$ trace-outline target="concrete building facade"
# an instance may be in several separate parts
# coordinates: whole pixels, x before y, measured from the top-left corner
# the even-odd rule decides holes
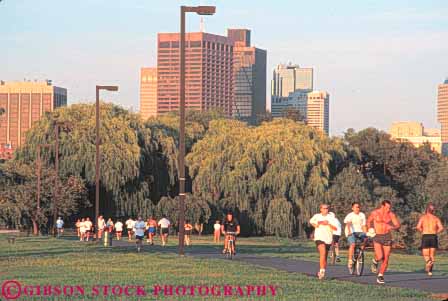
[[[324,91],[314,91],[307,94],[306,119],[307,124],[329,135],[329,94]]]
[[[432,150],[440,154],[442,150],[442,145],[441,134],[440,130],[436,129],[425,129],[422,123],[416,122],[394,122],[391,126],[389,132],[392,138],[398,141],[405,141],[409,142],[415,146],[415,147],[419,147],[427,143],[429,144]]]
[[[446,79],[442,85],[441,83],[438,87],[437,115],[437,119],[441,126],[442,153],[444,156],[448,156],[448,79]]]
[[[157,68],[141,68],[140,73],[140,113],[143,120],[147,120],[148,118],[157,116]]]
[[[67,89],[58,87],[52,85],[51,81],[41,82],[8,82],[0,81],[0,108],[4,108],[5,112],[0,118],[0,144],[3,149],[14,149],[22,145],[25,141],[25,134],[27,130],[31,128],[32,124],[43,116],[45,112],[50,112],[59,107],[67,105]]]

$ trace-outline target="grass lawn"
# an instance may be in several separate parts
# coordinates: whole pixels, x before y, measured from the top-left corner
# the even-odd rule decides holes
[[[92,292],[103,299],[104,285],[118,285],[113,298],[109,287],[107,291],[107,300],[128,300],[222,300],[336,300],[426,300],[430,298],[427,293],[403,289],[363,285],[333,280],[322,281],[303,275],[256,267],[242,263],[215,259],[202,259],[187,257],[180,258],[172,253],[147,251],[137,254],[133,248],[122,248],[116,247],[108,249],[91,243],[83,243],[72,240],[59,240],[44,237],[34,238],[19,238],[15,244],[8,244],[5,236],[0,236],[0,283],[4,284],[6,280],[17,280],[22,284],[22,291],[25,285],[41,286],[41,296],[43,292],[43,286],[69,287],[78,285],[84,289],[84,296],[81,295],[81,288],[66,291],[68,295],[74,295],[73,299],[92,299]],[[300,249],[303,254],[313,251],[310,244],[301,244],[289,241],[280,241],[270,238],[239,239],[239,250],[243,252],[251,252],[262,255],[291,256]],[[199,290],[194,290],[195,296],[188,290],[186,296],[169,296],[160,291],[158,296],[153,295],[157,289],[154,285],[190,286],[208,286],[210,290],[207,296],[198,296]],[[276,296],[273,298],[268,288],[266,296],[256,297],[256,288],[251,296],[247,296],[247,286],[262,286],[269,285],[276,287]],[[194,247],[212,247],[211,237],[194,238]],[[144,286],[144,291],[147,295],[134,296],[143,292],[140,287],[129,290],[131,297],[119,296],[120,290],[124,295],[124,288],[129,285]],[[223,297],[225,285],[230,285],[232,296]],[[174,251],[176,247],[176,242],[173,238],[166,249]],[[24,300],[29,300],[30,291],[36,293],[36,288],[29,287]],[[219,286],[215,291],[211,292],[212,286]],[[312,254],[301,258],[313,258]],[[44,297],[35,297],[38,301]],[[242,287],[240,292],[236,287]],[[239,296],[242,291],[245,296]]]

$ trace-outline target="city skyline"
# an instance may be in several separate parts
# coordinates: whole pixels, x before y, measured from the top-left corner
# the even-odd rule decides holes
[[[316,90],[327,90],[332,96],[330,133],[337,136],[350,127],[357,129],[373,126],[386,131],[393,120],[418,120],[431,127],[441,127],[437,122],[437,87],[448,75],[448,62],[445,54],[448,49],[448,21],[444,17],[448,12],[448,4],[443,1],[393,1],[376,1],[368,4],[351,1],[342,5],[326,1],[318,1],[314,3],[289,1],[277,6],[268,1],[260,1],[255,8],[251,3],[233,1],[201,1],[202,5],[217,5],[217,14],[212,18],[204,18],[206,32],[224,35],[227,28],[247,28],[252,30],[257,46],[268,51],[267,82],[275,65],[291,61],[301,66],[314,68]],[[101,0],[94,3],[63,3],[53,0],[40,0],[37,6],[23,0],[0,2],[0,32],[6,45],[0,61],[3,67],[0,79],[7,81],[30,79],[52,79],[56,85],[66,87],[69,92],[69,103],[94,100],[94,84],[119,84],[121,93],[107,98],[115,103],[136,109],[139,102],[139,67],[155,65],[157,54],[156,44],[157,32],[178,32],[179,3],[163,3],[151,6],[147,1],[119,1],[112,6],[109,2]],[[188,16],[187,31],[198,31],[200,17]],[[185,5],[198,5],[200,1],[185,1]],[[269,16],[273,22],[266,22],[264,16]],[[298,10],[307,12],[297,17]],[[65,11],[64,18],[60,18],[60,11]],[[83,15],[83,22],[79,22],[79,15]],[[26,18],[21,17],[26,10]]]

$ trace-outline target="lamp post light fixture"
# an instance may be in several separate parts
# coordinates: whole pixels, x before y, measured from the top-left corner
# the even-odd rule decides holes
[[[181,6],[180,27],[180,107],[180,119],[179,142],[179,155],[178,159],[179,171],[179,224],[178,222],[179,230],[179,255],[184,256],[184,238],[185,230],[184,232],[185,218],[185,144],[185,22],[186,13],[193,12],[199,15],[213,15],[216,10],[216,6]]]
[[[95,179],[95,183],[96,187],[95,196],[95,219],[93,223],[96,227],[96,233],[98,233],[98,228],[96,224],[98,219],[99,213],[99,202],[100,180],[100,129],[100,111],[99,94],[100,90],[113,91],[118,91],[118,86],[103,86],[97,85],[96,88],[96,156]]]

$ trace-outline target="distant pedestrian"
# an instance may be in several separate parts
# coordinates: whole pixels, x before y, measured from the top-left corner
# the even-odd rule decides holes
[[[85,220],[83,217],[80,223],[80,241],[84,241],[86,236],[86,227]]]
[[[137,247],[137,251],[140,252],[141,250],[142,245],[142,241],[144,238],[145,227],[145,223],[142,219],[141,216],[139,216],[137,221],[134,226],[135,227],[136,243]]]
[[[56,220],[57,236],[58,237],[62,236],[62,235],[64,231],[64,220],[63,222],[62,217],[59,217],[57,221]]]
[[[97,234],[99,241],[102,237],[102,235],[106,226],[105,220],[104,219],[102,215],[101,214],[98,218],[97,223],[98,234]]]
[[[128,238],[129,241],[131,241],[134,229],[135,221],[131,218],[129,218],[125,223],[127,228]]]
[[[81,235],[80,232],[80,228],[81,220],[79,219],[78,218],[75,224],[77,235],[79,239]]]
[[[214,225],[214,243],[218,243],[220,242],[221,230],[221,225],[219,220],[216,220],[215,224]]]
[[[191,244],[191,237],[193,226],[191,225],[189,220],[186,220],[185,225],[184,223],[185,237],[185,242],[187,246],[190,246]]]
[[[168,242],[169,229],[171,225],[170,221],[166,218],[166,215],[162,215],[162,219],[159,220],[158,225],[160,227],[160,231],[162,242],[162,246],[165,246]]]
[[[153,218],[155,217],[151,216],[150,217],[148,221],[148,241],[150,245],[154,245],[154,236],[156,235],[157,225],[157,221]]]
[[[117,240],[121,240],[122,236],[123,227],[123,223],[119,220],[117,220],[117,222],[115,224],[115,228]]]
[[[87,217],[85,223],[84,221],[86,232],[86,241],[89,241],[90,235],[92,231],[92,226],[93,226],[92,222],[91,222],[89,217]]]
[[[107,231],[109,232],[113,232],[114,228],[114,224],[111,218],[109,218],[106,224]]]

